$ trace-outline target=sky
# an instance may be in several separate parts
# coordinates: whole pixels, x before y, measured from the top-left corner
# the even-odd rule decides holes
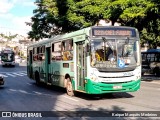
[[[0,0],[0,33],[7,34],[5,35],[14,34],[12,35],[17,34],[25,36],[27,36],[27,34],[31,29],[32,28],[28,26],[24,23],[26,22],[30,22],[32,20],[30,19],[33,15],[33,10],[36,9],[36,5],[34,4],[35,0]]]

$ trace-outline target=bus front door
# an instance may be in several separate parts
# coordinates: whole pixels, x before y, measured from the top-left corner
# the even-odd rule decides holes
[[[77,77],[76,75],[77,80],[76,85],[77,90],[84,91],[85,89],[85,77],[87,74],[86,59],[85,49],[84,47],[84,43],[83,41],[81,42],[77,42],[76,45],[76,71]]]
[[[28,70],[27,74],[28,72],[28,77],[31,78],[33,78],[33,72],[32,63],[32,59],[33,51],[31,50],[29,50],[29,57],[26,59],[28,59],[27,72]]]
[[[50,47],[46,47],[46,53],[45,66],[46,80],[47,84],[51,85],[51,81],[49,71],[51,59],[51,48]]]

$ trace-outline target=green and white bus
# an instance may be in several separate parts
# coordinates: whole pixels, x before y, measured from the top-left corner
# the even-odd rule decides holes
[[[132,92],[136,91],[140,88],[141,74],[141,62],[140,41],[139,34],[136,28],[123,26],[93,26],[91,27],[85,28],[77,31],[58,36],[29,45],[27,51],[28,55],[27,64],[27,71],[29,78],[35,80],[37,84],[43,82],[49,85],[53,85],[60,86],[66,88],[68,95],[72,96],[76,91],[85,93],[90,94],[97,94],[119,92]]]
[[[14,51],[10,48],[6,48],[2,50],[1,53],[1,62],[2,66],[8,65],[15,66],[15,55]]]

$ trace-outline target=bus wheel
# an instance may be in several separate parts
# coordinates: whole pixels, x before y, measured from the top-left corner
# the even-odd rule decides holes
[[[74,96],[74,93],[71,81],[68,77],[67,79],[66,90],[68,95],[70,96]]]

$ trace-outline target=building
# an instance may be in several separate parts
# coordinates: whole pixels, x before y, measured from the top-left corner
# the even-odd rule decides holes
[[[14,39],[10,40],[8,40],[4,38],[1,36],[0,37],[0,51],[7,47],[8,48],[12,48],[15,52],[15,54],[22,56],[27,57],[27,45],[31,44],[32,43],[31,40],[21,35],[17,35]]]

